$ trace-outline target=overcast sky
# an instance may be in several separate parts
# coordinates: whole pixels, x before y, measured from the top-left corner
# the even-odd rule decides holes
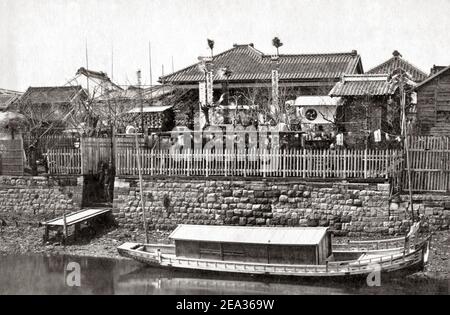
[[[209,54],[206,38],[215,40],[215,54],[230,48],[235,43],[254,43],[256,48],[268,54],[276,53],[270,40],[277,35],[284,44],[279,53],[309,53],[346,52],[356,49],[362,56],[363,68],[367,70],[389,58],[395,49],[399,50],[403,57],[428,73],[433,64],[450,65],[450,0],[235,0],[15,0],[0,0],[0,87],[23,91],[29,86],[42,86],[61,85],[74,76],[77,69],[85,64],[85,44],[87,40],[90,69],[107,72],[111,76],[111,52],[114,52],[114,80],[121,84],[136,84],[136,69],[142,69],[143,83],[149,84],[148,44],[151,40],[153,73],[153,81],[161,75],[163,63],[166,74],[172,71],[172,56],[175,70],[185,67],[197,61],[197,56]]]

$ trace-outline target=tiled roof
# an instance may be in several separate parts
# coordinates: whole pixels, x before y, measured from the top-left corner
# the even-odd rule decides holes
[[[427,78],[427,74],[401,57],[402,55],[397,51],[393,51],[393,57],[379,65],[373,68],[365,73],[372,74],[390,74],[396,69],[400,68],[406,71],[411,74],[413,81],[420,82]]]
[[[346,73],[350,74],[362,72],[361,58],[356,51],[346,53],[310,54],[288,55],[279,55],[279,66],[280,80],[303,80],[326,79],[336,79]],[[226,67],[231,71],[229,82],[240,81],[271,80],[271,75],[272,63],[270,55],[265,55],[256,49],[251,45],[236,45],[231,49],[224,52],[213,57],[212,61],[214,72],[213,81],[224,81],[227,79],[218,73],[218,69]],[[160,77],[160,82],[169,83],[195,83],[204,79],[204,75],[199,69],[199,62],[188,67],[168,75]]]
[[[362,96],[367,95],[371,96],[390,95],[394,94],[395,90],[388,81],[388,75],[372,74],[364,74],[362,75],[345,75],[340,82],[336,83],[335,85],[329,93],[330,96]]]
[[[66,103],[71,102],[76,95],[80,93],[86,95],[84,91],[81,86],[59,86],[55,87],[29,87],[26,92],[22,95],[21,100],[22,102],[41,103]]]
[[[450,70],[450,66],[446,66],[448,67],[445,67],[436,73],[430,76],[425,80],[415,87],[416,91],[418,89],[435,78],[439,76],[445,72],[449,70]]]

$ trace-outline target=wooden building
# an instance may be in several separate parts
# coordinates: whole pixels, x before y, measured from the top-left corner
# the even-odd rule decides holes
[[[407,72],[411,75],[412,80],[417,83],[421,82],[427,78],[427,74],[423,71],[408,61],[404,59],[400,52],[396,50],[392,53],[392,57],[382,63],[367,71],[366,74],[380,74],[389,75],[395,71],[401,69]]]
[[[35,124],[53,124],[55,129],[57,126],[62,128],[67,127],[69,123],[73,123],[70,127],[74,127],[74,125],[83,121],[84,117],[80,116],[84,113],[85,108],[84,103],[88,97],[86,91],[80,86],[55,86],[51,87],[29,87],[25,93],[20,98],[18,102],[19,111]],[[69,121],[70,118],[78,118],[79,121]]]
[[[275,58],[256,49],[253,44],[236,45],[232,48],[214,56],[210,62],[210,68],[212,72],[213,86],[213,100],[215,104],[224,105],[268,106],[271,101],[272,77],[272,70],[277,67],[279,75],[279,103],[284,105],[287,100],[294,100],[301,95],[326,95],[343,74],[363,74],[363,69],[360,55],[354,50],[350,52],[336,53],[301,54],[281,54]],[[160,77],[159,82],[169,84],[179,89],[194,91],[190,95],[190,101],[185,100],[174,106],[177,125],[187,125],[185,120],[194,118],[188,112],[198,111],[199,95],[199,82],[205,81],[205,75],[200,68],[201,63],[199,62],[168,75]]]
[[[417,121],[420,132],[423,135],[438,136],[450,136],[450,66],[448,66],[435,73],[419,84],[415,89],[417,93]]]
[[[126,120],[131,124],[133,124],[139,127],[141,120],[141,113],[143,116],[143,120],[144,124],[149,132],[159,132],[170,131],[174,128],[173,113],[171,105],[161,106],[163,105],[155,105],[151,106],[143,106],[142,109],[140,107],[136,107],[132,109],[125,113],[126,117],[124,120]]]
[[[327,227],[254,227],[232,226],[190,225],[179,225],[169,237],[175,241],[176,249],[176,256],[203,259],[217,259],[225,261],[243,261],[261,263],[284,264],[304,264],[313,265],[324,264],[331,254],[331,236],[327,231]]]
[[[347,146],[361,148],[374,145],[375,140],[373,135],[374,131],[379,130],[384,134],[396,135],[400,135],[400,110],[398,92],[388,80],[388,76],[383,74],[364,74],[362,75],[344,75],[341,81],[336,84],[329,94],[332,97],[340,97],[342,101],[336,112],[336,124],[339,132],[343,133],[344,137],[344,142]]]

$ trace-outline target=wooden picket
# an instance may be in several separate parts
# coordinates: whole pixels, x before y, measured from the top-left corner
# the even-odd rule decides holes
[[[112,158],[111,138],[82,138],[79,148],[65,146],[48,149],[46,154],[48,159],[49,171],[52,174],[81,174],[85,175],[90,174],[95,174],[98,170],[100,163],[108,163]]]
[[[412,191],[419,192],[450,192],[450,137],[441,137],[415,136],[409,139],[410,146],[409,151],[410,152],[411,186]],[[409,189],[408,184],[408,179],[406,170],[403,175],[404,190]]]
[[[396,172],[394,165],[401,157],[401,152],[394,150],[316,150],[296,149],[278,150],[260,150],[211,152],[199,150],[186,150],[173,152],[141,148],[142,170],[144,175],[191,176],[228,176],[287,177],[314,178],[387,178]],[[137,175],[136,149],[130,146],[125,147],[118,147],[116,151],[116,171],[118,175]]]
[[[141,166],[144,175],[184,176],[205,176],[279,177],[318,178],[358,178],[362,179],[375,178],[394,179],[405,191],[409,189],[404,152],[399,150],[390,150],[304,149],[268,150],[250,149],[246,150],[210,152],[199,149],[172,152],[168,150],[150,149],[145,147],[142,139],[139,139],[142,157]],[[409,139],[410,147],[411,188],[415,192],[450,192],[450,137],[436,137],[414,136]],[[48,150],[49,171],[53,174],[84,174],[95,173],[100,162],[108,162],[112,157],[112,144],[110,138],[83,138],[79,148],[61,146]],[[137,175],[136,147],[126,138],[117,138],[115,144],[116,175]]]
[[[67,148],[62,147],[62,148],[49,149],[47,152],[48,165],[50,174],[82,174],[81,164],[81,153],[80,149],[72,148]]]

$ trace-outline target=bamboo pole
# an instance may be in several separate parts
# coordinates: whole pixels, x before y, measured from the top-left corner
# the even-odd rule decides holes
[[[139,147],[138,138],[136,133],[135,136],[136,152],[136,156],[138,171],[139,178],[140,190],[141,206],[142,210],[143,224],[145,233],[146,243],[149,243],[148,233],[147,226],[145,211],[145,201],[143,191],[143,183],[141,165],[141,155]]]
[[[66,244],[67,236],[67,230],[66,213],[64,208],[63,210],[63,242],[64,246]]]
[[[404,131],[403,136],[404,134],[404,145],[406,153],[407,175],[408,175],[409,197],[411,212],[411,217],[413,222],[415,221],[413,205],[412,189],[410,161],[408,135],[408,128],[406,120],[406,99],[403,80],[400,85],[401,100],[402,116],[403,121],[402,124]]]

